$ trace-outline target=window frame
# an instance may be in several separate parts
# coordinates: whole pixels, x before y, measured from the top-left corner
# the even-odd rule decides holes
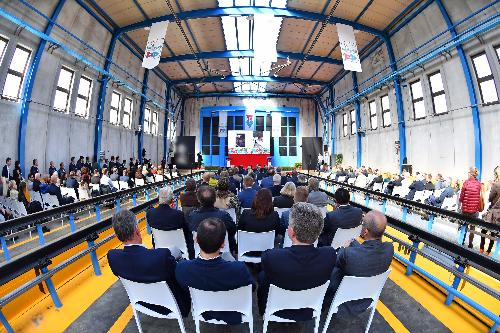
[[[370,129],[373,130],[377,130],[378,128],[378,118],[376,101],[374,100],[368,102],[368,106],[370,123]],[[374,107],[374,111],[372,114],[372,107],[371,109],[372,104]],[[373,118],[375,118],[375,127],[372,125],[374,125]]]
[[[149,134],[150,134],[151,130],[151,117],[152,111],[150,107],[149,106],[145,106],[144,111],[143,131],[143,132]],[[146,117],[147,114],[149,114],[149,117]],[[146,124],[147,122],[148,126],[146,128]]]
[[[52,110],[63,113],[69,113],[70,110],[72,93],[74,85],[75,73],[76,75],[75,70],[72,69],[66,66],[61,66],[58,77],[55,90],[52,106]],[[66,94],[67,95],[65,109],[62,109],[55,107],[55,101],[58,90]],[[70,85],[68,88],[59,86],[59,80],[63,71],[65,71],[71,73]]]
[[[121,123],[124,128],[131,129],[132,125],[132,118],[134,106],[134,101],[132,98],[125,96],[123,103],[123,112],[122,119]],[[127,126],[124,122],[125,116],[127,114],[129,118],[129,123]],[[126,105],[127,101],[130,101],[130,110],[128,111],[126,111]]]
[[[1,35],[0,36],[0,40],[4,41],[5,42],[5,46],[2,52],[1,54],[0,52],[0,66],[2,65],[4,57],[9,45],[10,40],[8,38]]]
[[[425,104],[423,89],[422,85],[422,81],[423,80],[419,79],[409,83],[411,101],[412,103],[413,115],[413,119],[416,120],[425,119],[427,115]],[[424,115],[421,117],[417,117],[416,114],[415,109],[416,111],[415,104],[419,102],[420,102],[423,101],[424,103]],[[417,83],[420,83],[421,90],[422,92],[422,96],[418,98],[414,98],[414,92],[412,86]]]
[[[492,68],[487,55],[486,51],[483,51],[471,56],[471,60],[474,70],[477,84],[480,94],[482,104],[486,106],[495,104],[499,103],[499,95]],[[497,101],[484,102],[483,92],[481,83],[492,81],[496,92],[497,97]],[[486,76],[481,78],[479,77],[474,59],[481,57],[481,56],[485,56],[488,66],[490,70],[490,74]],[[498,58],[498,52],[495,47],[495,53],[497,53]],[[500,49],[500,47],[497,48]]]
[[[159,115],[158,111],[154,110],[152,110],[151,115],[151,127],[150,134],[156,136],[158,135],[158,121]]]
[[[390,99],[388,94],[386,94],[380,97],[380,102],[382,113],[382,127],[384,128],[389,127],[392,125],[392,121],[390,105]],[[387,98],[388,103],[389,107],[388,109],[384,109],[383,103],[383,99],[386,98]],[[385,123],[385,114],[389,113],[389,120],[390,120],[388,124]]]
[[[348,114],[347,112],[342,115],[342,131],[343,137],[347,137],[348,135],[348,123],[347,125],[348,119]]]
[[[11,59],[8,67],[6,76],[4,81],[4,85],[2,89],[2,93],[0,96],[3,99],[13,101],[19,103],[21,90],[23,85],[26,74],[27,69],[30,63],[32,52],[32,50],[18,43],[15,48],[14,53],[18,48],[28,53],[28,57],[26,62],[22,73],[14,70],[10,68],[12,64],[13,58]],[[7,78],[11,75],[21,78],[16,97],[12,96],[4,96],[3,93],[7,84]]]
[[[445,97],[445,103],[447,104],[446,102],[446,93],[443,78],[443,76],[440,70],[439,70],[432,73],[427,76],[428,78],[429,85],[431,96],[433,110],[433,114],[436,115],[441,115],[449,113],[448,106],[449,105],[446,105],[446,111],[444,112],[437,113],[436,111],[435,102],[435,98],[439,96],[444,95]],[[442,86],[443,86],[443,90],[437,91],[438,92],[433,92],[432,84],[431,81],[431,77],[436,76],[434,75],[440,74]]]
[[[77,94],[76,99],[76,101],[74,111],[75,115],[80,117],[87,118],[89,114],[90,102],[92,97],[93,81],[91,78],[84,75],[81,75],[79,79],[78,85],[76,93]],[[83,115],[76,112],[76,106],[78,103],[78,99],[82,99],[86,101],[86,103],[85,114]],[[79,93],[79,91],[81,84],[82,80],[85,80],[89,82],[89,85],[88,96],[84,96]]]
[[[110,101],[110,124],[114,125],[116,126],[120,124],[120,112],[122,108],[122,93],[119,92],[113,89]],[[115,94],[119,95],[118,108],[116,108],[112,105],[113,97],[114,93]],[[116,110],[116,122],[112,122],[111,119],[111,112],[112,110]]]
[[[356,113],[355,109],[349,111],[350,117],[350,134],[353,135],[357,133],[356,115]],[[354,132],[353,129],[353,123],[354,125]]]

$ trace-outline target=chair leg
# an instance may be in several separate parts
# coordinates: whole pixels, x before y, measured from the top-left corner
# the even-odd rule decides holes
[[[200,333],[200,323],[199,319],[195,319],[195,325],[196,333]]]
[[[134,317],[136,322],[136,324],[138,328],[139,333],[143,333],[141,325],[139,319],[138,315],[135,309],[133,308]]]
[[[248,325],[249,323],[249,332],[252,333],[253,333],[253,317],[250,317],[249,320]]]
[[[370,329],[371,324],[376,308],[376,303],[372,308],[370,315],[365,331],[365,333],[368,333],[369,331],[369,327]]]
[[[186,333],[184,323],[181,315],[179,313],[178,321],[181,333]]]
[[[268,321],[266,317],[264,320],[263,329],[263,333],[267,333],[268,323]]]
[[[330,308],[327,317],[326,317],[322,333],[327,333],[328,328],[331,321],[333,314],[333,310],[331,306]]]
[[[314,333],[318,333],[319,329],[320,319],[320,315],[318,315],[317,317],[316,315],[315,322]]]

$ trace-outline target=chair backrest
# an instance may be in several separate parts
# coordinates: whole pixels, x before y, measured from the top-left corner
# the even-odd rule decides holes
[[[119,181],[112,181],[112,184],[115,189],[121,189],[120,186]]]
[[[195,254],[196,258],[198,256],[200,252],[200,248],[196,241],[196,238],[197,232],[195,231],[192,232],[194,245]],[[228,236],[227,231],[226,233],[224,247],[222,250],[222,253],[229,253],[230,251],[229,247]]]
[[[371,307],[375,305],[379,297],[383,287],[392,269],[388,269],[388,270],[378,275],[367,277],[344,276],[337,290],[332,302],[331,306],[333,309],[333,313],[337,312],[340,305],[348,301],[371,298],[373,301],[370,306]],[[361,289],[360,286],[364,286]]]
[[[446,209],[451,211],[455,211],[458,209],[458,205],[457,201],[458,196],[456,195],[452,196],[454,197],[449,197],[444,199],[441,207],[442,209]]]
[[[289,208],[280,208],[274,207],[274,209],[277,213],[278,212],[279,217],[281,218],[281,217],[283,213],[283,212],[288,211],[291,209]]]
[[[339,182],[344,182],[346,178],[346,176],[339,176],[337,180]]]
[[[355,183],[356,179],[357,178],[349,178],[347,181],[347,182],[349,185],[353,185]]]
[[[31,201],[37,201],[41,203],[42,204],[43,204],[42,197],[40,193],[40,192],[33,191],[29,191],[30,195]]]
[[[284,241],[283,244],[283,248],[291,247],[292,245],[292,241],[289,236],[287,231],[285,231]],[[313,245],[316,247],[317,247],[318,240],[316,240]]]
[[[335,249],[336,249],[342,246],[349,240],[358,237],[360,234],[362,227],[361,225],[358,226],[353,228],[347,229],[342,229],[340,228],[336,230],[331,246]]]
[[[272,284],[270,285],[265,314],[266,317],[272,315],[278,311],[283,310],[307,308],[313,309],[315,318],[321,314],[321,309],[324,297],[330,281],[328,279],[324,284],[314,288],[296,291],[283,289]]]
[[[123,181],[118,181],[119,186],[120,190],[124,190],[129,188],[128,183]]]
[[[49,209],[54,207],[58,207],[59,205],[59,203],[57,197],[53,195],[46,193],[45,193],[41,195],[44,203],[45,209]]]
[[[192,311],[194,321],[195,320],[203,320],[201,314],[207,311],[233,311],[238,312],[244,315],[243,321],[248,322],[249,320],[253,320],[252,311],[252,284],[228,291],[205,291],[192,288],[189,288],[193,306]]]
[[[239,230],[238,233],[238,255],[239,257],[243,255],[248,252],[257,251],[263,251],[274,248],[275,231],[263,232],[260,233],[243,231]]]
[[[155,248],[166,248],[174,246],[178,247],[182,252],[184,257],[188,257],[187,244],[185,239],[184,234],[182,229],[178,229],[167,231],[151,228],[154,240],[154,244]]]
[[[138,186],[143,186],[145,184],[143,179],[141,179],[135,178],[135,185]]]
[[[73,188],[61,187],[60,186],[61,192],[61,193],[64,197],[65,195],[68,196],[72,197],[76,200],[77,199],[75,190]]]
[[[146,179],[148,183],[152,183],[155,182],[153,177],[146,177]]]
[[[373,187],[373,191],[383,192],[382,191],[383,187],[383,183],[374,183]]]
[[[436,197],[440,197],[440,196],[445,189],[443,187],[442,189],[438,189],[434,191],[434,196]]]
[[[176,314],[180,314],[179,308],[171,291],[166,282],[166,281],[151,283],[140,283],[131,281],[120,277],[121,282],[126,290],[131,304],[134,308],[138,302],[145,302],[151,304],[162,306],[169,309]]]
[[[78,189],[79,193],[80,201],[90,199],[90,197],[88,191],[84,189],[80,188]]]
[[[423,202],[424,200],[424,198],[425,194],[423,190],[421,191],[416,191],[414,196],[413,201],[419,202]]]
[[[237,220],[236,219],[236,213],[235,208],[231,208],[227,209],[221,209],[221,210],[226,212],[230,215],[233,220],[233,221],[236,225]]]

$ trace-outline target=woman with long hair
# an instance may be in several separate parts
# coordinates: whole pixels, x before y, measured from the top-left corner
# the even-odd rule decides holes
[[[275,232],[275,236],[279,234],[284,234],[280,227],[280,219],[278,213],[274,210],[271,191],[268,189],[260,189],[257,193],[253,201],[251,210],[244,210],[240,218],[237,229],[250,232],[266,232],[274,230]]]

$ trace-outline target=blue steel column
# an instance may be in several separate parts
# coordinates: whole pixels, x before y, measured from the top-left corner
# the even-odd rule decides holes
[[[41,60],[41,58],[47,42],[45,39],[41,39],[32,62],[28,70],[24,82],[21,103],[18,142],[18,156],[23,174],[25,174],[25,161],[26,133],[30,102],[33,89],[37,73]],[[65,4],[65,0],[59,0],[59,1],[50,18],[44,31],[45,35],[50,35],[51,31],[54,26],[60,12]]]
[[[316,101],[315,114],[315,136],[318,137],[318,130],[319,114],[318,115],[319,111],[318,110],[319,106],[317,102]]]
[[[172,87],[169,83],[167,86],[165,98],[166,99],[165,114],[164,124],[163,135],[163,148],[164,156],[165,160],[168,160],[168,149],[167,145],[168,141],[168,134],[169,118],[171,102],[172,91]]]
[[[331,153],[333,157],[336,153],[336,144],[335,139],[336,141],[336,130],[335,117],[335,113],[331,112],[331,127],[332,125],[331,133],[332,147],[332,151]],[[332,109],[335,105],[335,89],[332,87],[330,87],[330,101],[331,105]],[[335,163],[335,159],[333,162]]]
[[[147,92],[149,74],[149,70],[145,69],[143,78],[142,89],[142,93],[140,102],[139,117],[139,124],[141,127],[141,129],[138,135],[138,157],[142,165],[143,161],[142,152],[144,140],[144,126],[145,110],[146,100],[145,96]]]
[[[481,177],[482,169],[482,139],[480,121],[479,113],[476,94],[470,69],[466,56],[461,44],[459,44],[455,47],[459,56],[467,86],[471,107],[473,124],[474,134],[475,162],[475,166],[479,172],[479,178]],[[435,0],[447,25],[452,37],[456,38],[457,33],[452,21],[444,5],[441,0]]]
[[[400,83],[399,80],[400,78],[399,75],[394,77],[393,81],[396,100],[397,108],[398,124],[399,136],[400,150],[399,167],[401,173],[402,171],[403,160],[407,157],[406,148],[406,140],[404,110],[403,101]],[[390,37],[386,35],[383,38],[386,45],[389,57],[390,65],[392,72],[397,71],[396,61]]]
[[[355,104],[356,125],[357,127],[356,133],[357,143],[357,163],[356,161],[357,168],[361,167],[362,159],[362,139],[360,131],[359,133],[359,129],[361,126],[361,119],[360,104],[359,99],[356,99]],[[358,84],[357,79],[356,72],[352,72],[352,77],[354,94],[358,94]]]
[[[105,105],[107,86],[109,79],[108,75],[103,75],[99,90],[97,109],[96,116],[95,130],[94,143],[94,156],[96,159],[99,166],[100,164],[99,154],[101,150],[101,143],[102,133],[103,117]],[[114,51],[115,46],[119,36],[118,34],[113,34],[108,50],[104,66],[104,71],[109,72],[112,63],[112,59]]]

